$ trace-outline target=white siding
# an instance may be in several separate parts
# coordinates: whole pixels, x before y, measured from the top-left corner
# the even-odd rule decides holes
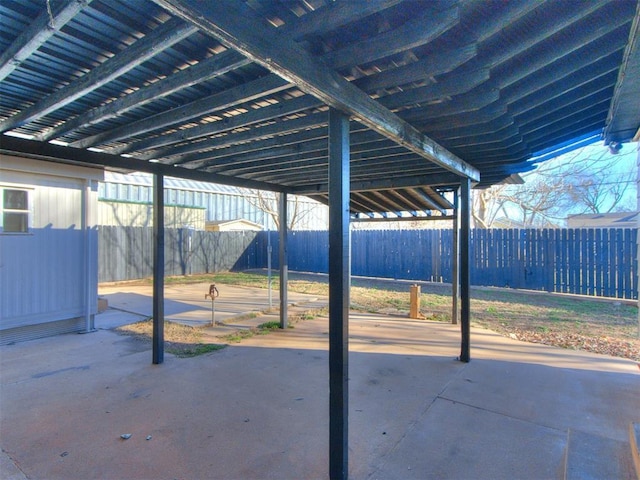
[[[98,225],[115,226],[150,227],[153,225],[153,205],[144,203],[134,203],[119,201],[115,202],[106,200],[102,200],[98,202]],[[180,228],[189,227],[199,230],[205,230],[205,217],[206,211],[202,208],[195,208],[170,205],[164,207],[164,222],[166,228]]]
[[[274,230],[276,226],[272,218],[257,206],[256,192],[251,190],[203,182],[165,177],[165,206],[176,205],[190,207],[202,207],[206,209],[206,221],[222,221],[244,219],[262,225],[265,229]],[[105,172],[105,181],[99,186],[99,196],[101,200],[107,200],[131,202],[147,202],[151,200],[152,184],[152,175],[141,173],[122,174],[111,172]],[[289,212],[294,212],[294,201],[298,203],[298,221],[295,228],[302,230],[320,230],[328,228],[328,207],[308,198],[289,195]]]
[[[33,338],[37,338],[44,331],[60,331],[48,324],[68,320],[95,314],[97,310],[97,236],[95,218],[97,199],[97,181],[101,176],[101,172],[96,170],[2,156],[0,160],[0,188],[20,187],[29,189],[32,218],[30,231],[26,234],[0,234],[0,330],[3,342],[12,340],[10,333],[12,329],[20,330],[20,339],[29,338],[29,333],[18,327],[33,326]],[[88,184],[93,176],[92,188],[89,194],[89,230],[83,229],[83,200]]]

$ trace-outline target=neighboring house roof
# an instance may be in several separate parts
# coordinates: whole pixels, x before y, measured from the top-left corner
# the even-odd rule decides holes
[[[637,228],[638,224],[638,212],[614,212],[616,213],[594,214],[580,214],[568,216],[567,221],[568,228]]]
[[[499,217],[494,220],[491,228],[517,229],[524,228],[530,228],[532,227],[527,227],[520,221],[515,220],[505,217]]]
[[[262,226],[258,224],[245,219],[233,219],[235,220],[214,221],[210,221],[206,222],[206,230],[211,231],[258,231],[263,230]]]

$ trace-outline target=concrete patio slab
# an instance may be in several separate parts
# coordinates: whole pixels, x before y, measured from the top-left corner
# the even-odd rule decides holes
[[[166,287],[164,307],[166,320],[197,327],[210,325],[212,318],[212,302],[204,296],[209,290],[209,283],[197,283],[199,284],[171,285]],[[218,285],[220,295],[215,301],[214,321],[224,323],[234,318],[264,312],[270,309],[268,292],[264,289],[238,286]],[[110,285],[101,285],[99,289],[99,297],[107,299],[110,309],[138,315],[142,319],[151,317],[153,309],[152,300],[152,286],[129,283]],[[304,304],[312,304],[319,299],[315,296],[289,292],[288,301],[289,305]],[[110,328],[115,323],[112,319],[97,315],[96,320],[96,328]],[[271,309],[279,308],[279,291],[272,290]],[[325,306],[326,301],[320,303]]]
[[[166,355],[163,365],[152,365],[149,346],[106,329],[90,334],[60,336],[0,347],[0,424],[3,478],[18,474],[30,479],[320,479],[328,476],[328,321],[322,317],[297,323],[293,329],[252,337],[214,353],[184,359]],[[472,362],[458,363],[459,327],[441,323],[380,315],[350,314],[350,413],[349,432],[350,479],[453,478],[563,478],[570,430],[628,444],[628,424],[640,421],[640,369],[631,361],[515,341],[481,329],[472,329]],[[228,310],[244,311],[253,298]],[[126,308],[142,300],[133,291]],[[196,305],[177,295],[171,301]],[[206,329],[213,339],[219,330]],[[127,441],[120,434],[132,434]]]

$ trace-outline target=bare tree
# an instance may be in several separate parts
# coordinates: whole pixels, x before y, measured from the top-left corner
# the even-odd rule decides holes
[[[472,191],[472,214],[474,227],[479,228],[488,228],[492,227],[498,215],[502,213],[503,216],[508,217],[508,213],[504,211],[504,207],[507,201],[504,192],[506,185],[498,185],[485,189]]]
[[[631,160],[632,148],[628,154],[611,155],[605,147],[598,148],[580,149],[559,159],[541,163],[537,170],[529,174],[521,175],[525,180],[525,185],[500,185],[474,192],[474,219],[477,227],[491,228],[499,215],[528,227],[554,227],[562,225],[569,214],[604,213],[636,209],[630,203],[632,189],[635,184],[635,168],[624,168],[632,164]]]
[[[280,222],[279,210],[278,206],[279,200],[279,195],[275,193],[261,190],[252,190],[253,195],[246,198],[248,202],[271,217],[278,230]],[[292,230],[298,227],[303,218],[311,213],[309,209],[305,209],[299,197],[294,195],[288,195],[288,208],[287,223],[288,229]]]

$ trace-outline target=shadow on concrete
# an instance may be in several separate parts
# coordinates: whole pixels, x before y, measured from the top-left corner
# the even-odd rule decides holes
[[[0,347],[2,366],[1,412],[2,450],[29,479],[115,478],[272,479],[328,478],[328,345],[326,317],[298,323],[293,329],[255,337],[210,354],[184,360],[168,355],[163,365],[151,365],[150,350],[108,330],[86,335],[67,335]],[[418,479],[431,478],[561,478],[570,429],[612,440],[624,447],[628,423],[640,419],[640,385],[637,365],[625,360],[513,341],[480,329],[472,329],[472,362],[466,365],[455,360],[459,345],[457,329],[450,325],[361,314],[352,316],[350,327],[350,478]],[[627,462],[623,451],[618,459],[602,459],[607,462]],[[133,434],[129,441],[119,438],[124,432]]]

